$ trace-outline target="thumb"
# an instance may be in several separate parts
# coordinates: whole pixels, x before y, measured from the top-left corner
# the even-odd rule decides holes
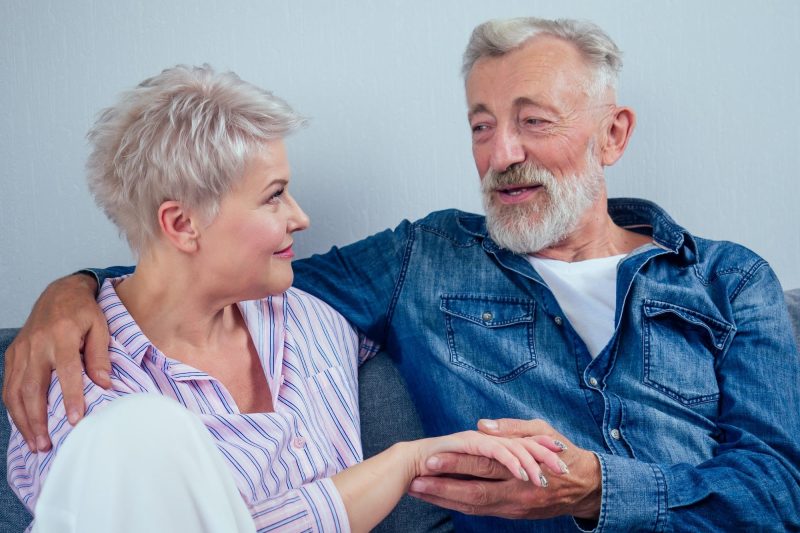
[[[555,433],[552,427],[542,420],[537,419],[531,420],[525,420],[506,418],[500,419],[483,419],[479,420],[477,425],[480,432],[491,435],[510,437],[524,437],[536,435],[551,435]]]

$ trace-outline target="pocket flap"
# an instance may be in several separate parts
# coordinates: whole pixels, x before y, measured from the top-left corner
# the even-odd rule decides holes
[[[525,300],[517,298],[507,297],[448,295],[442,295],[440,309],[446,313],[469,321],[482,326],[492,328],[533,321],[535,304],[534,300]]]
[[[724,349],[730,337],[731,332],[734,330],[734,326],[719,318],[714,318],[700,312],[670,303],[653,300],[645,300],[643,307],[644,314],[649,318],[665,317],[678,318],[707,332],[714,347],[718,350]]]

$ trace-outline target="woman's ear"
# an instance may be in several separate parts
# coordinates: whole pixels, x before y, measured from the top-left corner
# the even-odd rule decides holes
[[[162,203],[158,211],[158,219],[160,228],[165,238],[178,250],[188,253],[192,253],[196,251],[198,246],[198,241],[200,234],[199,230],[198,217],[187,209],[178,201],[169,200]]]
[[[601,162],[603,166],[609,166],[614,164],[623,154],[635,127],[636,119],[634,111],[627,107],[615,107],[613,111],[605,121],[604,142],[601,151]]]

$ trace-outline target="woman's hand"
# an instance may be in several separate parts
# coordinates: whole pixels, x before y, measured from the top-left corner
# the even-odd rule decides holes
[[[559,457],[559,453],[565,449],[565,445],[552,437],[543,435],[518,437],[491,436],[475,431],[463,432],[436,438],[426,439],[414,442],[417,452],[415,477],[434,475],[440,473],[432,471],[426,464],[430,457],[440,453],[455,452],[492,459],[503,465],[514,477],[522,481],[529,482],[538,487],[545,488],[549,485],[541,465],[545,465],[550,473],[560,476],[569,473],[568,467]]]
[[[45,451],[51,447],[47,426],[47,390],[50,384],[52,369],[56,370],[63,391],[65,408],[71,424],[76,424],[84,414],[84,408],[81,352],[84,353],[86,370],[91,380],[103,388],[109,388],[108,331],[105,318],[95,301],[96,282],[90,276],[74,275],[53,282],[39,298],[25,324],[5,353],[5,371],[3,387],[3,401],[13,421],[32,451]]]
[[[592,520],[598,517],[602,492],[602,478],[599,460],[594,453],[576,446],[546,422],[541,420],[523,420],[502,419],[498,420],[481,420],[477,426],[485,434],[510,438],[518,438],[530,435],[546,435],[565,448],[560,457],[569,467],[570,475],[552,477],[545,489],[520,481],[519,476],[509,476],[507,465],[502,465],[494,459],[461,453],[441,453],[430,458],[426,464],[429,475],[416,478],[409,489],[409,494],[439,506],[466,514],[494,516],[512,519],[540,519],[566,515]]]

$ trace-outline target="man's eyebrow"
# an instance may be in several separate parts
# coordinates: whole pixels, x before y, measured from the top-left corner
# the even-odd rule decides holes
[[[551,106],[547,105],[528,97],[519,97],[514,100],[514,107],[518,109],[518,108],[529,105],[537,107],[549,112],[556,113],[558,111]]]
[[[468,118],[471,118],[470,119],[475,115],[479,113],[489,113],[489,111],[487,107],[483,104],[480,104],[480,103],[475,105],[471,108],[470,109],[468,113]]]
[[[518,109],[518,108],[529,105],[537,107],[549,112],[557,113],[557,110],[552,107],[537,101],[529,97],[522,96],[515,99],[513,103],[514,108]],[[480,103],[475,105],[468,111],[468,118],[470,119],[475,115],[481,113],[491,113],[485,104]]]

